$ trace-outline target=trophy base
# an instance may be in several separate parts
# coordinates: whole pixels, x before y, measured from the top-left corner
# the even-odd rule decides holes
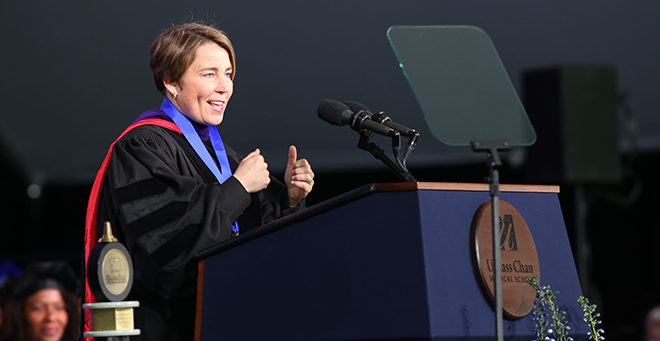
[[[128,340],[128,336],[140,335],[140,329],[134,329],[134,321],[133,308],[139,307],[139,301],[127,301],[123,302],[106,302],[83,304],[83,309],[90,309],[91,317],[91,331],[83,333],[85,337],[100,337],[107,338],[108,341],[121,341]]]

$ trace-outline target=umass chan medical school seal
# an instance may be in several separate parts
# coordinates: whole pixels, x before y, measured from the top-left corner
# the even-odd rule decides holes
[[[94,247],[90,253],[87,272],[90,288],[94,296],[99,302],[108,301],[112,302],[123,301],[128,295],[132,287],[133,277],[133,268],[132,261],[127,249],[112,235],[112,231],[109,222],[106,222],[104,235]]]
[[[510,319],[521,318],[529,314],[533,308],[537,293],[527,281],[528,278],[538,277],[540,281],[540,268],[537,250],[531,233],[525,221],[517,210],[507,202],[500,200],[500,239],[501,261],[502,296],[503,314]],[[477,210],[472,220],[471,240],[473,263],[475,274],[484,294],[488,299],[493,307],[495,306],[494,281],[493,239],[492,224],[492,205],[490,201],[482,204]]]

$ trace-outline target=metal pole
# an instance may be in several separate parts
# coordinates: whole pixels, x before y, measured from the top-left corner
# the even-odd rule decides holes
[[[499,171],[498,173],[496,162],[492,160],[491,165],[491,179],[490,190],[492,206],[493,249],[494,265],[494,282],[496,306],[496,332],[498,341],[503,341],[503,313],[502,294],[501,271],[500,232],[499,205]]]
[[[492,215],[493,252],[494,274],[494,287],[497,341],[503,341],[503,314],[502,291],[501,266],[500,237],[499,198],[500,193],[499,186],[499,173],[497,168],[502,165],[501,161],[499,157],[498,150],[508,150],[510,146],[506,140],[500,139],[495,140],[471,141],[473,150],[477,152],[487,152],[488,158],[489,177]]]

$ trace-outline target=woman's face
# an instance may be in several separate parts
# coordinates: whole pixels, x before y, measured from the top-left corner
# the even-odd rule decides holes
[[[231,78],[233,71],[229,56],[225,49],[214,43],[207,43],[200,46],[197,51],[196,58],[180,79],[179,83],[164,83],[170,94],[176,94],[173,103],[184,115],[198,123],[209,125],[217,125],[222,122],[227,104],[233,92],[233,83]]]
[[[26,300],[25,309],[26,317],[28,324],[28,332],[30,340],[47,341],[57,341],[61,339],[68,323],[68,315],[66,310],[66,306],[60,291],[56,289],[43,289],[33,294]]]

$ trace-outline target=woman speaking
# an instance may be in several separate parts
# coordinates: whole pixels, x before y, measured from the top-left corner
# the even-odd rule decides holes
[[[141,340],[192,340],[194,332],[195,302],[197,266],[193,259],[196,253],[239,234],[301,209],[305,198],[312,189],[314,175],[306,159],[297,160],[297,148],[290,146],[283,184],[269,175],[267,163],[258,148],[243,158],[222,142],[216,126],[222,122],[233,91],[236,63],[232,44],[223,32],[206,25],[192,23],[175,26],[161,33],[151,46],[151,67],[157,89],[165,96],[160,109],[145,112],[113,144],[97,176],[88,207],[86,233],[86,258],[104,222],[110,221],[117,236],[130,252],[134,262],[135,280],[128,300],[140,300],[140,307],[136,309],[136,328],[141,328]],[[90,301],[91,293],[86,290],[86,301]]]

